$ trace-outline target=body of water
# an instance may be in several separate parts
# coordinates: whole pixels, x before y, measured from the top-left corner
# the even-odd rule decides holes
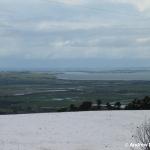
[[[115,71],[117,72],[113,71],[114,72],[110,71],[111,72],[107,71],[109,72],[66,72],[58,74],[57,73],[57,77],[58,79],[73,80],[137,80],[150,81],[150,71]]]

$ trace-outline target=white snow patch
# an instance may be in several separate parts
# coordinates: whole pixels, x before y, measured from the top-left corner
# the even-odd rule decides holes
[[[133,140],[132,136],[135,132],[137,126],[150,117],[150,111],[102,111],[98,112],[86,112],[64,113],[58,113],[40,114],[22,115],[18,115],[0,116],[0,150],[129,150],[129,148],[125,147],[125,143],[131,143]]]

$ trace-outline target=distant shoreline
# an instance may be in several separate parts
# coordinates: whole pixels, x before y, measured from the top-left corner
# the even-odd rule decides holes
[[[120,80],[127,81],[137,81],[135,80],[140,81],[140,80],[143,81],[150,81],[150,71],[146,70],[132,70],[128,71],[126,70],[120,71],[122,70],[118,70],[114,71],[104,71],[98,72],[86,71],[88,72],[84,71],[68,71],[60,73],[59,73],[55,76],[59,79],[70,80],[110,80],[108,81],[113,80],[118,80],[122,81]]]

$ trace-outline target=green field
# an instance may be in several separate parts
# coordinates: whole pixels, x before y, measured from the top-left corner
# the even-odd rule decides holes
[[[83,101],[87,101],[87,100],[95,102],[98,99],[102,99],[103,103],[120,101],[121,103],[125,104],[132,100],[136,98],[142,98],[147,95],[148,97],[150,94],[150,81],[89,81],[67,80],[63,80],[57,79],[56,74],[52,72],[0,72],[0,114],[11,113],[37,112],[57,111],[56,110],[62,107],[67,107],[71,104],[79,105]]]

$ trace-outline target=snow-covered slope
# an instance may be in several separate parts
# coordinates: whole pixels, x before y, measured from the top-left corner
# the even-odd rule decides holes
[[[150,111],[104,111],[99,112],[87,112],[65,113],[58,113],[42,114],[20,115],[0,116],[0,150],[129,150],[129,148],[125,147],[125,143],[129,143],[133,140],[132,136],[134,133],[137,126],[150,117]]]

